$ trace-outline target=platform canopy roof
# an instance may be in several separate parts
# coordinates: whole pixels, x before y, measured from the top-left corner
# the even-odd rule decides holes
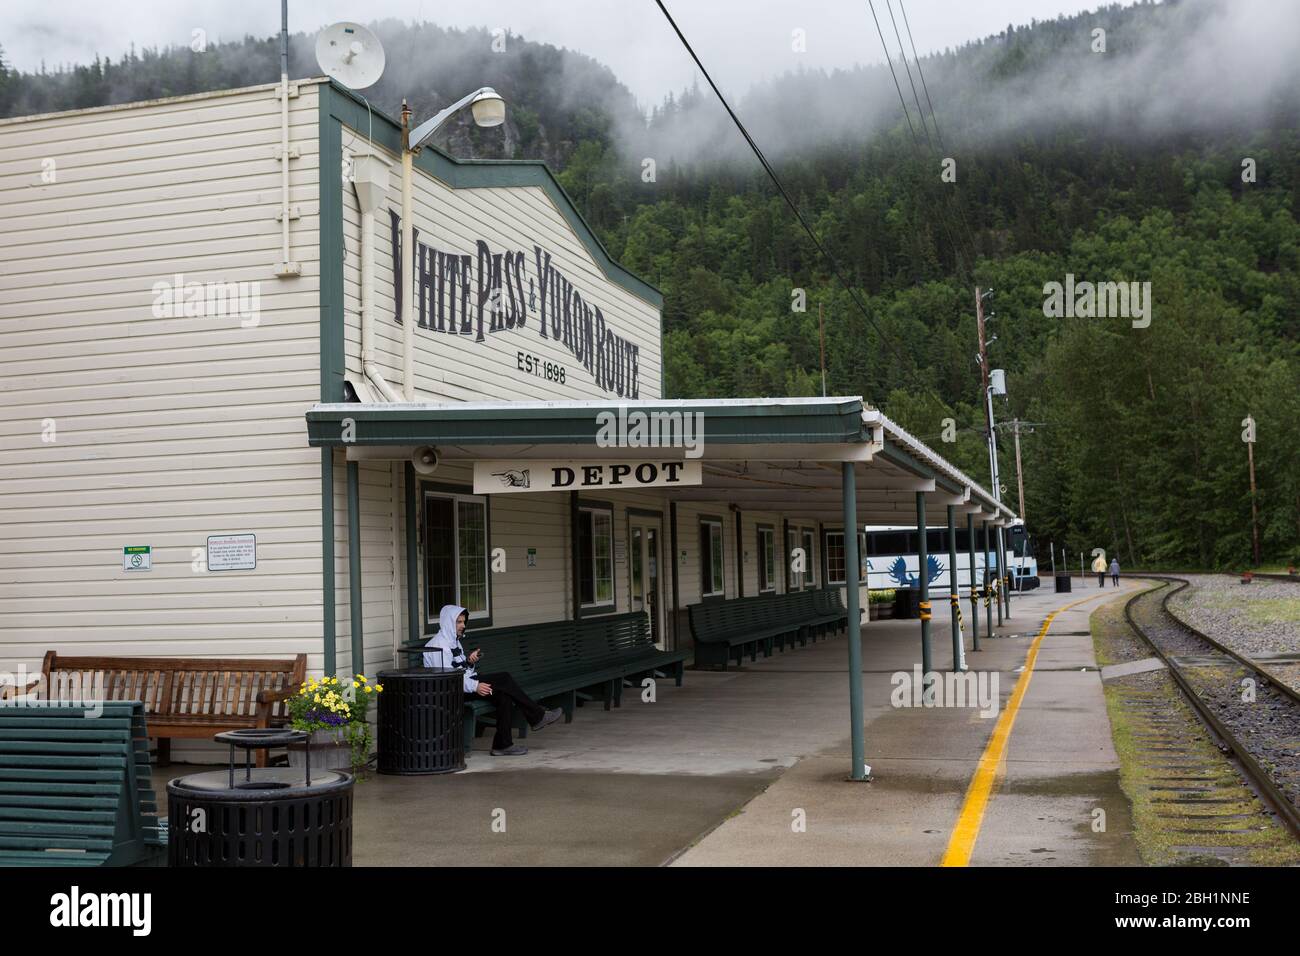
[[[945,505],[956,505],[962,523],[967,513],[1000,525],[1012,524],[1016,515],[971,479],[859,397],[674,400],[427,403],[319,403],[306,413],[309,442],[314,447],[344,447],[350,460],[408,459],[415,447],[434,445],[443,461],[613,460],[650,455],[660,459],[700,460],[703,484],[670,489],[670,500],[706,502],[833,523],[842,519],[842,463],[853,462],[856,474],[858,520],[865,525],[915,525],[917,492],[925,493],[929,526],[945,524]],[[698,456],[681,447],[633,447],[598,444],[602,412],[620,416],[702,415]]]

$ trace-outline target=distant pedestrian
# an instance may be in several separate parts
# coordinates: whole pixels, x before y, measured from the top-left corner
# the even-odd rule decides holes
[[[1092,565],[1092,571],[1098,575],[1098,586],[1104,588],[1105,577],[1107,570],[1107,566],[1103,553],[1098,553]]]
[[[1120,566],[1117,558],[1113,558],[1110,564],[1109,570],[1112,577],[1113,585],[1118,588],[1120,573]]]

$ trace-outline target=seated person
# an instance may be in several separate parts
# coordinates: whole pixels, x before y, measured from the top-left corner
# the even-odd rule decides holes
[[[492,756],[527,754],[527,747],[514,744],[512,737],[513,707],[518,704],[535,732],[563,717],[562,709],[556,708],[547,710],[527,696],[519,687],[510,674],[505,672],[477,675],[475,665],[482,656],[481,649],[476,649],[467,657],[460,643],[467,621],[467,610],[454,604],[441,607],[439,617],[440,629],[425,646],[434,649],[422,655],[425,667],[446,667],[464,669],[464,692],[467,697],[491,697],[496,709],[496,729],[491,750]]]

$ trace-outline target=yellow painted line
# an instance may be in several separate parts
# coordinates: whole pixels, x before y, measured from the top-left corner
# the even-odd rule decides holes
[[[1007,706],[1000,716],[991,738],[982,755],[967,791],[954,829],[940,865],[946,867],[963,867],[968,865],[982,824],[983,819],[1006,749],[1019,708],[1028,687],[1040,646],[1056,616],[1062,612],[1107,595],[1099,594],[1060,607],[1048,615],[1029,650],[1023,670],[1017,682]]]

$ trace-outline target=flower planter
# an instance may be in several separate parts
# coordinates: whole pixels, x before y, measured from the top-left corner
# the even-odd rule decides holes
[[[869,605],[869,620],[890,619],[893,617],[894,602],[877,602]]]
[[[351,771],[352,752],[344,731],[340,729],[314,730],[306,744],[288,744],[288,758],[290,767],[300,768],[306,765],[306,750],[310,747],[312,768]]]

